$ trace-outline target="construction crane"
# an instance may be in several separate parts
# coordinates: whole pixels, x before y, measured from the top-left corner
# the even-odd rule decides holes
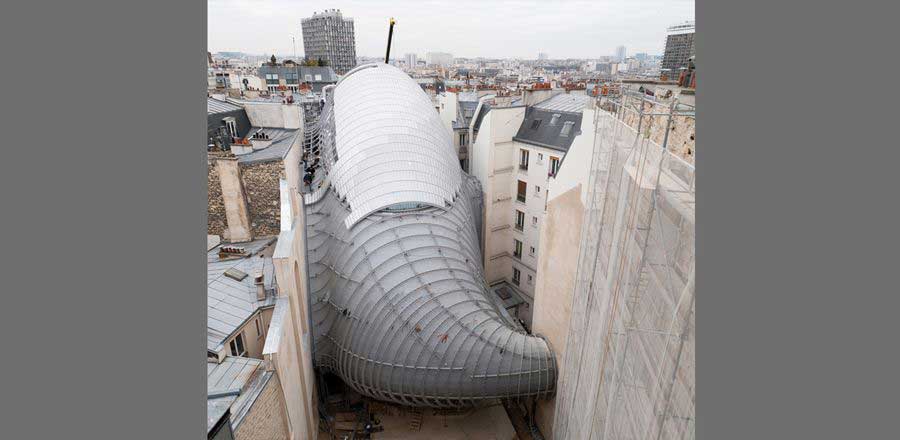
[[[387,43],[387,47],[385,59],[385,64],[389,64],[389,57],[391,48],[391,44],[393,29],[395,24],[395,20],[392,16],[389,21],[389,31]]]

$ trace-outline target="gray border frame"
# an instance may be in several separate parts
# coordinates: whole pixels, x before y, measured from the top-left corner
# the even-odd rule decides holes
[[[832,439],[897,438],[896,417],[900,415],[898,367],[898,262],[898,139],[890,132],[897,123],[897,87],[889,86],[896,71],[897,11],[887,11],[885,2],[743,1],[697,0],[698,105],[697,206],[697,439]],[[841,60],[871,59],[864,69],[843,65]]]
[[[205,209],[204,158],[203,100],[206,2],[169,1],[124,3],[110,0],[48,4],[19,2],[0,13],[0,41],[3,57],[3,157],[0,163],[4,241],[0,327],[4,343],[2,438],[194,438],[203,434],[205,397],[203,294]],[[698,111],[698,406],[697,437],[701,439],[819,438],[832,439],[897,437],[898,291],[897,137],[896,36],[896,6],[874,1],[845,2],[839,6],[818,2],[698,0],[697,7],[699,70]]]
[[[3,343],[3,410],[0,438],[180,439],[205,437],[205,266],[206,192],[205,175],[205,101],[206,1],[123,2],[103,1],[4,4],[0,27],[3,62],[3,157],[0,161],[4,242],[0,327]]]

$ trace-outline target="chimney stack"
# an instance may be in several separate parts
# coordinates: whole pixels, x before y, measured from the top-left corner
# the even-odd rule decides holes
[[[258,272],[254,277],[254,281],[257,288],[257,300],[261,301],[265,300],[266,296],[265,286],[264,281],[264,276],[262,272]]]

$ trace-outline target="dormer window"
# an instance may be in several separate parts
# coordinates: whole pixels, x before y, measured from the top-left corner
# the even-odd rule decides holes
[[[553,114],[550,123],[551,126],[555,126],[558,122],[559,119],[561,115],[559,114]]]
[[[535,130],[538,129],[539,126],[541,122],[541,119],[535,119],[532,121],[531,128],[531,129]]]
[[[568,137],[571,132],[573,125],[574,127],[574,122],[572,121],[566,121],[560,133],[561,138],[562,137]]]
[[[233,117],[225,117],[223,121],[231,137],[238,137],[238,133],[236,123],[236,119]]]

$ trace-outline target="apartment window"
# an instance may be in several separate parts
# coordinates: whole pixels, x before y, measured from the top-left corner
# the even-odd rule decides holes
[[[529,274],[527,277],[527,282],[530,286],[533,282],[533,276]]]
[[[286,82],[286,84],[297,84],[298,82],[298,77],[299,75],[295,72],[290,72],[285,74]]]
[[[522,250],[523,246],[522,242],[516,239],[514,239],[514,245],[515,247],[514,252],[514,256],[517,258],[521,259],[522,255]]]
[[[519,180],[518,182],[517,195],[517,200],[520,202],[526,202],[527,183],[523,181]]]
[[[542,153],[538,153],[537,162],[538,164],[542,163],[543,156]]]
[[[308,82],[312,81],[312,75],[310,74],[305,74],[304,78],[306,79],[304,80]]]
[[[534,119],[532,122],[530,129],[535,130],[540,126],[541,120],[542,119]]]
[[[535,228],[538,224],[538,218],[535,216],[533,216],[532,221],[532,226],[535,226]]]
[[[262,324],[260,318],[255,319],[255,323],[257,331],[258,339],[263,337],[263,333]],[[532,248],[532,254],[533,252],[533,246]]]
[[[516,210],[516,213],[515,228],[521,231],[524,227],[524,221],[525,215],[523,212]]]
[[[541,187],[536,185],[535,188],[535,197],[539,197],[540,195]]]
[[[464,133],[460,133],[459,138],[459,145],[462,146],[466,145],[466,133],[462,132]]]
[[[560,133],[561,138],[562,137],[568,137],[571,132],[573,125],[574,127],[574,122],[572,121],[566,121]]]
[[[322,75],[320,74],[316,74],[315,76],[315,80],[317,81],[321,81],[322,79]]]
[[[239,333],[230,343],[232,355],[237,356],[243,356],[246,354],[244,342],[243,337],[243,333]]]
[[[534,246],[531,246],[530,249],[530,255],[533,256],[535,255],[536,250]]]
[[[549,176],[554,177],[555,177],[558,171],[560,164],[560,159],[555,157],[550,156],[550,163]]]
[[[528,170],[529,155],[529,151],[524,149],[520,149],[520,157],[519,168],[523,170]]]
[[[518,285],[516,286],[520,285],[521,271],[517,268],[513,267],[513,275],[512,280],[513,284]]]
[[[266,83],[270,85],[277,85],[278,83],[278,75],[276,74],[266,74]]]

